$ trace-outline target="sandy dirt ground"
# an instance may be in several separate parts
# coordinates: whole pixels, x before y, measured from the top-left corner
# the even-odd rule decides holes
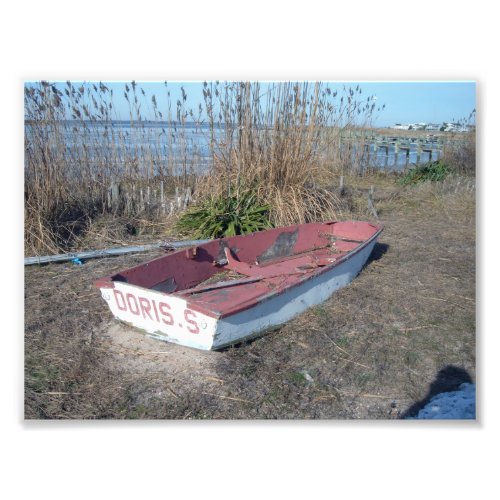
[[[204,352],[155,340],[113,319],[93,282],[100,277],[160,255],[161,251],[88,261],[81,265],[69,263],[25,268],[25,418],[96,419],[396,419],[415,414],[437,392],[456,390],[461,383],[475,382],[476,369],[475,300],[475,192],[453,183],[447,186],[407,188],[377,187],[375,199],[385,229],[368,263],[352,284],[333,295],[328,301],[252,341],[217,352]]]

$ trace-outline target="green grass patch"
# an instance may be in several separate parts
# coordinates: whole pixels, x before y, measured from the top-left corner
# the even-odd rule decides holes
[[[307,385],[308,382],[305,376],[305,374],[299,371],[295,371],[289,374],[288,380],[292,383],[298,386],[303,386]]]
[[[182,215],[176,225],[176,230],[190,235],[196,238],[215,238],[235,236],[268,229],[272,227],[269,217],[270,206],[261,202],[255,189],[248,189],[244,191],[228,196],[220,196],[207,199],[198,206],[189,210]]]
[[[369,372],[361,372],[363,373],[358,373],[355,377],[355,381],[357,386],[362,389],[363,388],[365,388],[368,383],[372,382],[375,378],[374,374]]]
[[[311,312],[318,318],[326,320],[330,319],[329,318],[329,314],[326,308],[322,305],[319,305],[312,308],[311,307]]]
[[[340,346],[342,347],[346,347],[350,344],[352,339],[347,335],[343,335],[345,336],[341,336],[335,339],[335,343]]]
[[[414,351],[409,351],[405,353],[404,358],[407,365],[411,367],[415,367],[420,358],[420,356],[418,352]]]
[[[32,356],[27,356],[25,362],[26,366],[25,383],[26,387],[36,392],[44,392],[52,389],[56,383],[60,380],[61,374],[58,368],[56,367],[44,364],[43,360]]]
[[[146,417],[147,415],[147,409],[144,405],[140,404],[136,405],[132,408],[128,409],[127,418],[132,419],[142,419]]]
[[[438,160],[439,161],[429,162],[422,165],[418,165],[411,169],[398,180],[398,183],[402,185],[410,185],[430,181],[432,182],[441,181],[450,173],[449,167],[444,163]]]

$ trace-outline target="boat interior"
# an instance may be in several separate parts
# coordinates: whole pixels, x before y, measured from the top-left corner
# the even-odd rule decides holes
[[[249,307],[269,295],[299,283],[342,261],[380,231],[380,227],[366,222],[348,221],[347,222],[313,223],[293,226],[216,240],[201,245],[180,250],[123,271],[104,279],[110,281],[121,281],[140,287],[185,298],[189,303],[190,308],[218,317],[234,313]]]

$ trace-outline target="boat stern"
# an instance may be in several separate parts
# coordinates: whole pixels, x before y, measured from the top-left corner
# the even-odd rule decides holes
[[[212,350],[218,319],[191,309],[186,301],[182,298],[163,293],[145,289],[123,282],[107,280],[100,280],[95,284],[100,290],[102,296],[115,318],[125,323],[145,331],[148,335],[156,339],[179,344],[203,350]]]

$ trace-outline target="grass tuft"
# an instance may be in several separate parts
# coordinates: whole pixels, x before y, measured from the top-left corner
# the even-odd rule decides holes
[[[180,233],[184,233],[195,238],[214,238],[227,237],[251,233],[273,227],[269,218],[270,205],[261,202],[256,189],[249,189],[239,194],[227,197],[221,196],[206,199],[199,205],[183,213],[177,222],[175,227]]]
[[[451,171],[448,165],[438,160],[439,161],[429,162],[422,165],[418,165],[407,172],[398,182],[402,185],[409,185],[424,182],[436,182],[444,180],[451,172]]]

